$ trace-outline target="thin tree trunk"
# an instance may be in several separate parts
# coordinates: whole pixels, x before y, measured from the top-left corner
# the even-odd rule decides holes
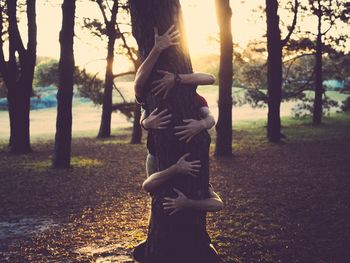
[[[267,33],[268,65],[267,81],[268,89],[268,115],[267,136],[270,142],[279,142],[281,138],[280,104],[281,102],[282,78],[282,48],[281,35],[279,27],[278,5],[278,1],[274,0],[266,0]]]
[[[72,104],[73,88],[74,58],[73,46],[74,34],[75,6],[75,0],[64,0],[62,7],[62,27],[60,33],[60,44],[61,48],[59,66],[59,83],[57,97],[57,114],[56,127],[55,146],[53,162],[53,168],[70,168],[71,152],[72,126]]]
[[[137,144],[141,143],[142,135],[142,130],[140,125],[141,111],[141,106],[137,103],[135,103],[134,112],[133,130],[132,134],[131,143],[133,144]]]
[[[101,122],[99,132],[97,137],[102,138],[110,137],[111,133],[111,125],[112,103],[113,82],[114,80],[113,68],[114,56],[114,48],[116,37],[115,27],[114,29],[109,29],[108,39],[107,58],[107,63],[105,77],[105,82],[103,102]]]
[[[322,120],[323,111],[322,108],[322,100],[324,89],[323,91],[322,63],[322,51],[323,47],[322,38],[321,26],[322,16],[321,12],[319,12],[318,17],[318,32],[316,42],[316,51],[315,58],[316,56],[315,69],[315,95],[314,99],[313,116],[313,125],[317,125],[321,124]],[[321,7],[320,0],[318,0],[318,3],[319,11]]]
[[[195,103],[195,87],[185,87],[181,85],[174,88],[167,99],[163,100],[149,92],[152,86],[151,82],[160,77],[155,70],[161,69],[179,73],[192,73],[192,68],[187,47],[183,39],[180,48],[172,47],[162,53],[145,87],[146,91],[146,107],[151,111],[157,107],[161,110],[167,108],[173,115],[170,129],[160,131],[151,132],[159,160],[159,169],[164,170],[177,161],[186,151],[191,154],[189,159],[201,160],[201,168],[198,178],[194,178],[187,176],[176,176],[167,182],[152,195],[152,210],[145,255],[147,262],[158,263],[162,262],[173,263],[198,263],[211,262],[204,253],[209,246],[210,240],[206,230],[206,213],[190,210],[182,211],[172,216],[165,214],[162,203],[165,196],[175,197],[176,195],[172,188],[177,188],[190,198],[199,199],[208,197],[209,167],[209,148],[210,138],[207,131],[203,131],[192,139],[190,143],[180,142],[174,134],[173,126],[183,124],[182,120],[190,118],[200,119],[200,112]],[[184,36],[184,32],[180,5],[178,0],[130,0],[130,5],[132,18],[133,34],[137,41],[141,60],[146,58],[154,43],[154,27],[158,28],[160,34],[163,34],[173,23]]]
[[[216,127],[217,135],[216,139],[215,156],[228,156],[232,155],[232,88],[233,66],[232,57],[233,59],[233,48],[231,26],[231,21],[232,13],[229,0],[216,0],[217,17],[220,29],[220,58],[219,81],[219,99],[218,103],[219,113],[218,121]]]

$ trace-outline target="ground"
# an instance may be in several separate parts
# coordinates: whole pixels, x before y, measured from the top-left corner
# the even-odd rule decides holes
[[[287,138],[283,144],[266,143],[264,121],[240,122],[234,126],[234,157],[220,159],[213,156],[214,145],[212,143],[210,166],[211,182],[224,201],[224,211],[208,214],[208,229],[213,242],[225,262],[350,262],[350,114],[337,114],[326,119],[324,124],[319,127],[312,127],[309,119],[299,120],[285,118],[283,132]],[[130,130],[117,130],[114,137],[107,140],[98,140],[94,138],[75,138],[72,145],[73,169],[65,170],[54,170],[50,168],[53,148],[53,142],[44,138],[33,143],[33,154],[18,156],[8,154],[4,141],[0,146],[0,262],[133,262],[130,256],[133,246],[146,237],[149,213],[149,196],[140,189],[144,177],[145,145],[129,145]]]

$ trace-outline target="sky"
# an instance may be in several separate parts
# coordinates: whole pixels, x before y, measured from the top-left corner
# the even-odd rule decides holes
[[[218,38],[219,29],[217,24],[214,0],[180,0],[184,16],[187,40],[190,50],[191,55],[195,56],[203,54],[219,54],[219,43],[209,39]],[[82,18],[86,17],[102,19],[101,13],[96,3],[87,0],[77,2],[75,31],[76,35],[74,46],[76,64],[91,71],[98,71],[103,72],[105,67],[106,47],[106,42],[91,35],[88,30],[82,28]],[[258,8],[265,3],[261,0],[237,1],[230,0],[233,13],[232,20],[232,25],[233,41],[243,47],[250,41],[262,37],[266,29],[266,22],[261,16],[262,11]],[[59,59],[59,44],[58,37],[61,24],[61,0],[54,1],[37,1],[38,48],[38,56],[47,56]],[[123,57],[117,57],[115,72],[121,72],[126,71],[129,63],[127,59]],[[22,32],[26,32],[26,23],[25,18],[21,19],[20,27]],[[310,20],[307,25],[311,27],[315,24]],[[252,12],[254,9],[259,11]]]
[[[186,36],[192,57],[193,56],[210,53],[219,54],[219,49],[218,43],[209,39],[218,37],[219,28],[217,24],[215,8],[215,1],[211,0],[181,0],[184,17],[186,32]],[[104,59],[106,55],[105,47],[107,46],[105,42],[92,36],[88,31],[81,28],[82,17],[94,17],[101,18],[100,10],[98,9],[97,4],[88,1],[81,3],[78,2],[76,13],[77,19],[75,44],[75,56],[76,64],[94,71],[98,69],[103,70],[105,65]],[[38,48],[38,55],[51,57],[55,58],[59,58],[59,47],[58,36],[61,25],[61,14],[60,1],[42,2],[37,2]],[[240,10],[233,14],[232,24],[234,40],[244,46],[251,40],[262,35],[264,31],[264,23],[255,24],[259,17],[252,18],[251,11],[261,1],[251,0],[243,6],[240,1],[232,1],[232,10]],[[119,66],[124,65],[114,70],[120,72],[125,71],[126,64],[128,63],[127,59],[122,57],[117,57]],[[22,19],[21,26],[24,33],[26,28],[25,19]]]

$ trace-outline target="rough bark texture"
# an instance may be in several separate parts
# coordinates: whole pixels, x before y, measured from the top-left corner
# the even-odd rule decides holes
[[[229,0],[216,0],[216,6],[218,22],[220,30],[220,58],[219,81],[219,102],[218,100],[219,115],[216,127],[217,134],[216,139],[215,156],[228,156],[232,155],[232,88],[233,66],[232,57],[233,59],[233,47],[232,40],[231,21],[232,13]]]
[[[8,90],[7,100],[8,98],[8,107],[10,123],[10,150],[14,153],[27,153],[31,151],[30,140],[30,123],[29,119],[30,109],[30,97],[32,93],[32,85],[36,56],[36,33],[37,35],[36,21],[35,0],[30,0],[26,1],[28,25],[28,39],[27,50],[24,46],[19,31],[17,23],[17,1],[7,1],[9,24],[9,60],[7,64],[1,54],[2,73]],[[17,64],[16,52],[18,56],[20,68]]]
[[[72,124],[72,107],[73,85],[74,59],[73,45],[74,35],[75,5],[75,0],[64,0],[62,7],[62,26],[59,39],[61,48],[60,52],[59,71],[59,81],[57,97],[57,114],[56,127],[55,146],[53,162],[53,168],[70,168],[71,150]]]
[[[321,124],[322,120],[323,111],[322,108],[322,100],[324,89],[323,91],[322,68],[322,51],[323,47],[322,38],[321,26],[322,20],[322,13],[318,11],[318,30],[316,42],[316,51],[315,58],[316,56],[315,67],[315,95],[314,99],[313,116],[313,125],[317,125]],[[320,11],[321,7],[320,0],[318,0],[318,7]]]
[[[268,82],[268,117],[267,134],[269,141],[274,142],[279,142],[281,137],[280,105],[281,101],[282,79],[282,46],[281,35],[279,27],[278,4],[278,0],[266,0],[267,35],[268,62],[267,84]]]
[[[201,199],[208,196],[209,169],[209,150],[210,138],[206,130],[195,136],[189,144],[180,142],[174,135],[173,126],[181,124],[183,119],[193,118],[200,119],[199,109],[195,102],[195,87],[176,86],[166,100],[156,97],[149,91],[151,87],[150,83],[160,77],[155,70],[160,69],[181,73],[192,73],[192,68],[187,48],[184,40],[182,39],[180,47],[172,47],[162,53],[146,85],[146,106],[151,112],[156,106],[161,110],[167,107],[172,114],[172,127],[162,131],[152,131],[151,135],[154,139],[159,161],[159,169],[163,170],[173,164],[185,153],[191,153],[190,159],[201,160],[202,167],[198,178],[187,176],[176,176],[165,184],[152,194],[152,209],[145,256],[146,262],[189,263],[210,262],[208,258],[204,255],[210,241],[206,231],[205,213],[194,211],[183,211],[171,216],[164,213],[162,203],[165,196],[175,197],[174,187],[183,192],[188,198]],[[154,44],[154,27],[158,28],[161,35],[174,23],[183,35],[183,25],[180,5],[178,0],[130,0],[133,29],[133,34],[138,43],[141,60],[145,59]]]

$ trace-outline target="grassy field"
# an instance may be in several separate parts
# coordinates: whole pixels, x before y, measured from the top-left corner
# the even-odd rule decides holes
[[[265,120],[240,122],[234,125],[234,157],[219,159],[213,156],[214,143],[211,147],[210,171],[212,184],[225,202],[225,210],[208,215],[208,229],[213,242],[225,262],[350,262],[350,211],[349,207],[350,193],[350,114],[335,114],[325,119],[324,124],[318,127],[310,126],[310,119],[283,118],[283,132],[288,138],[278,145],[267,143],[265,137]],[[53,141],[44,138],[35,142],[33,146],[34,152],[26,156],[16,156],[8,154],[5,143],[1,143],[0,158],[0,262],[133,262],[130,257],[133,246],[146,237],[149,213],[149,197],[141,189],[141,183],[145,177],[144,162],[146,152],[145,145],[129,145],[130,129],[114,131],[115,136],[106,140],[81,137],[73,139],[72,149],[74,169],[59,171],[50,169],[53,146]],[[19,226],[16,231],[7,226]],[[215,143],[215,132],[211,131]],[[26,227],[26,231],[16,233]]]

